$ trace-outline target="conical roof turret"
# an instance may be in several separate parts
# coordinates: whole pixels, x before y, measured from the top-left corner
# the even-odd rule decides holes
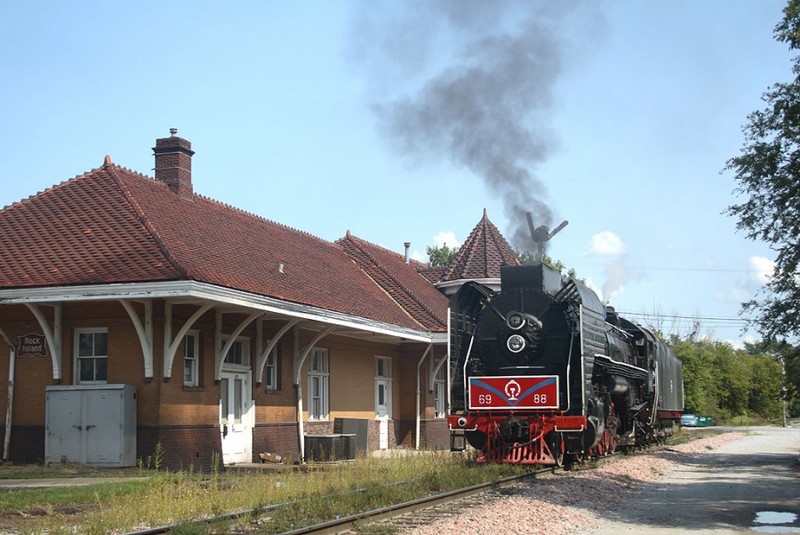
[[[501,267],[509,265],[520,265],[520,260],[506,239],[488,217],[486,209],[484,209],[482,218],[474,228],[454,259],[446,269],[437,286],[442,289],[453,286],[468,280],[474,280],[489,284],[495,281],[499,284]]]

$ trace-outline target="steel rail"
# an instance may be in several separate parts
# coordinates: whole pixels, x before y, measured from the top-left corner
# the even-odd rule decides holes
[[[283,533],[280,535],[323,535],[347,533],[353,529],[358,523],[366,521],[375,522],[432,507],[496,489],[504,488],[524,479],[533,478],[542,473],[553,471],[555,467],[547,467],[522,474],[509,476],[492,481],[433,495],[431,496],[360,513]]]
[[[350,533],[358,523],[366,521],[375,522],[430,508],[493,490],[508,487],[520,481],[550,472],[554,473],[564,467],[558,466],[544,466],[525,473],[506,477],[414,500],[359,513],[282,533],[279,535],[317,535]],[[160,535],[188,525],[212,524],[236,519],[250,515],[262,515],[280,507],[291,506],[294,502],[285,502],[261,507],[222,514],[179,523],[126,532],[121,535]],[[600,462],[623,453],[618,451],[587,460]],[[647,447],[663,447],[682,442],[671,437],[662,444],[653,444]],[[695,438],[684,437],[685,442]]]
[[[554,471],[556,467],[548,467],[521,474],[507,477],[406,502],[364,512],[285,532],[280,535],[325,534],[344,533],[351,530],[357,523],[367,520],[372,521],[377,521],[393,517],[445,503],[495,489],[507,487],[518,481],[529,478],[534,478],[539,474],[550,471]],[[124,533],[123,535],[159,535],[168,533],[175,529],[189,525],[211,524],[233,520],[250,515],[261,515],[281,507],[290,506],[295,502],[284,502],[263,507],[238,511],[167,525],[157,526]]]

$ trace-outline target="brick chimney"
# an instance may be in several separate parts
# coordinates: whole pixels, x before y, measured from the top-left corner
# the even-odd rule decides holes
[[[170,128],[170,137],[155,140],[157,145],[152,149],[155,157],[155,178],[166,183],[172,191],[176,193],[182,198],[193,199],[193,189],[191,177],[191,160],[194,153],[191,149],[191,143],[183,138],[177,137],[177,128]]]

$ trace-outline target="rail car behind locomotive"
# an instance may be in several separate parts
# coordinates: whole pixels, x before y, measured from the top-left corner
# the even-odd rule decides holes
[[[468,281],[450,301],[450,409],[448,420],[451,433],[451,450],[463,449],[467,442],[479,451],[478,461],[554,465],[569,464],[576,460],[644,446],[661,441],[671,434],[674,421],[679,420],[683,409],[682,364],[647,328],[618,316],[611,308],[605,307],[593,291],[578,280],[563,281],[560,273],[543,264],[502,267],[500,291]]]

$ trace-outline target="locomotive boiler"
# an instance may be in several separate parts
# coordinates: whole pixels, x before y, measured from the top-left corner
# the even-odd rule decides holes
[[[683,409],[682,365],[669,349],[646,328],[619,316],[579,280],[563,280],[560,273],[543,264],[502,267],[500,290],[468,281],[450,300],[450,408],[448,417],[452,450],[464,449],[467,443],[478,450],[478,461],[568,466],[575,461],[620,450],[629,450],[665,440]]]

